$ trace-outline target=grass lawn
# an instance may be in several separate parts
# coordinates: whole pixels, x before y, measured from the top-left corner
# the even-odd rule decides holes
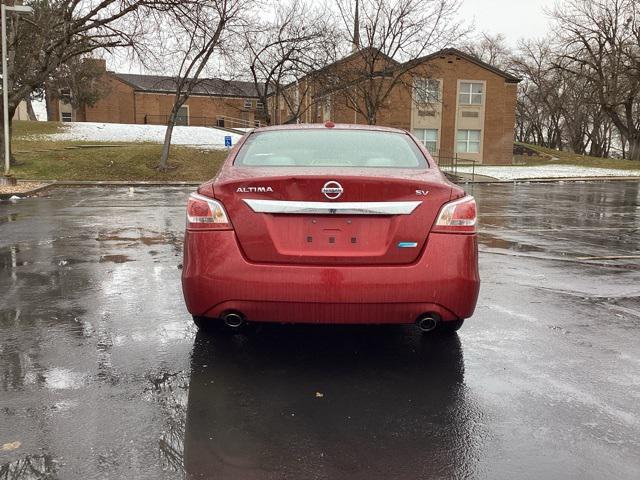
[[[155,169],[161,153],[161,145],[150,143],[130,143],[100,142],[96,147],[96,142],[66,141],[54,141],[39,136],[56,133],[64,126],[58,122],[38,122],[14,121],[13,126],[12,147],[16,162],[12,167],[12,173],[20,180],[73,180],[170,181],[203,181],[214,177],[227,154],[226,150],[204,150],[183,146],[172,146],[170,159],[171,170],[162,174]],[[640,169],[640,162],[616,159],[607,159],[577,155],[570,152],[559,151],[526,144],[521,144],[546,156],[534,157],[522,156],[522,160],[526,166],[558,164],[619,169]]]
[[[13,126],[12,147],[16,163],[12,168],[12,172],[19,180],[116,180],[139,181],[202,181],[212,178],[217,172],[227,153],[223,150],[203,150],[181,146],[172,146],[169,163],[172,169],[165,173],[158,172],[155,168],[159,160],[162,146],[158,144],[144,143],[129,144],[102,142],[52,141],[32,136],[56,133],[60,129],[62,124],[55,122],[38,122],[14,121]]]
[[[525,146],[541,154],[548,155],[557,159],[552,159],[549,157],[529,157],[525,156],[521,157],[526,166],[557,164],[617,169],[632,170],[640,169],[640,162],[636,161],[611,158],[604,158],[581,155],[566,151],[560,151],[529,144],[516,142],[517,144]]]

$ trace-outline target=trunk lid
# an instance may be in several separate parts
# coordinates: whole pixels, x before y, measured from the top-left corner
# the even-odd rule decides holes
[[[452,187],[445,182],[437,169],[420,170],[368,169],[366,176],[348,169],[336,168],[331,175],[324,169],[233,167],[233,175],[221,175],[213,186],[213,196],[222,202],[230,219],[244,254],[250,261],[274,263],[338,265],[407,264],[416,260],[425,244],[431,227],[442,205],[451,199]]]

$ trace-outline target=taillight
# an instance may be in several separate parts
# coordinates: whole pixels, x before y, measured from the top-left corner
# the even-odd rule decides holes
[[[226,230],[232,228],[230,224],[227,216],[221,203],[213,199],[194,193],[189,198],[187,206],[187,228],[191,229],[208,230]]]
[[[465,196],[465,197],[455,200],[446,204],[442,207],[432,230],[433,232],[450,233],[475,233],[477,220],[477,210],[475,198],[471,196]]]

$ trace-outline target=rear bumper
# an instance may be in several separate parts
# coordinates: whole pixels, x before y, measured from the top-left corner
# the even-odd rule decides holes
[[[233,231],[187,231],[185,237],[182,283],[186,304],[190,313],[197,316],[220,317],[223,312],[230,310],[241,311],[249,321],[308,323],[413,323],[421,313],[432,312],[439,313],[444,321],[471,317],[475,308],[480,284],[478,272],[477,245],[476,235],[444,234],[431,233],[424,250],[416,263],[405,265],[381,266],[336,266],[260,264],[250,262],[243,256]]]

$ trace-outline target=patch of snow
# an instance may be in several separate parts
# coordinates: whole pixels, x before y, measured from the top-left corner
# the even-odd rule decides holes
[[[640,177],[640,170],[630,170],[590,167],[583,167],[576,165],[571,165],[549,164],[551,165],[529,166],[475,166],[475,174],[489,176],[501,180],[535,179],[548,178],[591,178],[615,176],[618,177]],[[472,167],[458,167],[458,172],[471,174]]]
[[[140,143],[144,142],[157,143],[163,143],[167,126],[160,125],[126,124],[81,122],[71,122],[64,124],[62,132],[46,135],[40,135],[39,138],[55,141],[121,142],[128,143]],[[173,131],[172,138],[172,145],[190,146],[205,149],[224,149],[224,136],[231,136],[234,145],[242,135],[240,135],[213,128],[192,126],[176,126]]]

